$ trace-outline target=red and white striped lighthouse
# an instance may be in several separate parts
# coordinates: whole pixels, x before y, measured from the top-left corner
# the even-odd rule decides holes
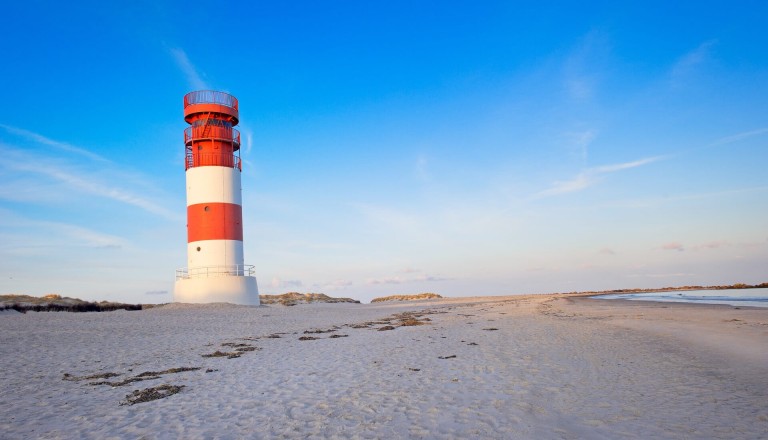
[[[184,130],[187,205],[188,261],[187,268],[177,270],[173,301],[191,303],[227,302],[236,304],[259,305],[259,297],[256,279],[253,275],[253,265],[244,265],[241,184],[240,133],[234,128],[239,122],[238,100],[227,93],[206,90],[188,93],[184,98],[184,120],[191,125]]]

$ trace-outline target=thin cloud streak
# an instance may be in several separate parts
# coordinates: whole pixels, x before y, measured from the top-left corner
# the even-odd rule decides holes
[[[14,235],[18,240],[17,248],[22,247],[30,248],[39,247],[43,242],[47,246],[65,246],[69,248],[76,246],[91,248],[115,249],[125,247],[128,243],[124,238],[100,232],[77,225],[66,223],[36,220],[18,215],[12,211],[0,209],[0,226],[6,229],[15,230]],[[64,238],[72,240],[62,242],[52,241],[49,237]],[[34,233],[29,236],[19,233],[20,228]]]
[[[597,137],[597,130],[592,129],[565,133],[569,139],[571,144],[577,149],[579,157],[583,165],[587,163],[589,151],[589,147]]]
[[[84,246],[95,248],[112,248],[110,249],[122,248],[127,243],[124,239],[115,236],[94,231],[80,226],[68,224],[49,222],[34,222],[39,225],[46,226],[56,229],[64,233],[71,238],[76,240]]]
[[[210,89],[207,83],[202,79],[194,65],[192,64],[184,50],[177,48],[169,48],[170,52],[179,67],[185,75],[190,86],[195,90],[206,90]]]
[[[429,282],[450,281],[454,278],[449,278],[426,275],[409,278],[397,277],[399,276],[379,279],[370,279],[366,281],[366,284],[371,285],[392,285],[412,283],[419,282]]]
[[[676,251],[680,252],[685,251],[685,249],[684,245],[678,242],[671,242],[663,244],[658,248],[662,250]]]
[[[303,282],[300,280],[284,280],[277,277],[273,277],[269,285],[273,288],[299,288],[303,286]]]
[[[34,132],[20,128],[4,124],[0,124],[0,127],[10,133],[38,143],[56,148],[60,150],[77,154],[97,161],[106,162],[110,162],[109,160],[99,155],[82,148],[63,142],[54,140]]]
[[[642,166],[663,159],[662,155],[630,162],[609,165],[590,168],[583,171],[571,180],[563,181],[556,181],[550,188],[537,193],[532,198],[538,199],[580,191],[590,187],[594,185],[600,181],[603,175]]]
[[[711,49],[717,42],[717,40],[708,40],[699,45],[697,48],[687,53],[678,59],[671,69],[670,76],[673,84],[678,84],[682,82],[685,77],[693,71],[695,67],[705,62],[710,56]]]
[[[758,187],[744,188],[730,190],[690,194],[685,194],[674,196],[669,196],[661,198],[653,198],[634,200],[623,200],[619,202],[611,203],[599,206],[603,208],[651,208],[666,204],[675,203],[683,201],[707,199],[717,197],[724,197],[755,192],[761,192],[768,191],[768,186],[762,186]]]
[[[728,144],[752,137],[768,133],[768,127],[758,129],[754,130],[740,133],[718,139],[707,145],[710,146],[716,146]]]
[[[316,291],[322,292],[326,291],[330,291],[344,289],[348,288],[354,285],[353,281],[341,279],[338,279],[333,281],[324,283],[316,283],[312,284],[311,288]]]
[[[590,30],[581,40],[566,59],[563,68],[565,90],[569,98],[577,101],[586,102],[594,97],[601,74],[601,68],[610,53],[610,42],[606,35],[596,30]]]
[[[28,160],[20,160],[16,161],[7,161],[4,165],[10,169],[40,174],[79,190],[85,193],[103,197],[137,207],[170,220],[179,220],[179,215],[156,203],[138,196],[120,188],[109,186],[95,180],[77,176],[72,172],[53,165],[40,163]],[[7,153],[14,154],[13,150],[7,149],[2,149],[3,155],[7,157]],[[21,156],[27,155],[21,152]]]
[[[174,213],[159,205],[130,193],[120,188],[110,187],[94,181],[87,180],[52,167],[45,167],[37,166],[33,168],[41,173],[89,193],[138,207],[148,212],[159,215],[168,219],[174,220],[178,218],[178,214]]]

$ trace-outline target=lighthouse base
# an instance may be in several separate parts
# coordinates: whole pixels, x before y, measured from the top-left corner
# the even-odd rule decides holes
[[[187,303],[206,303],[223,302],[242,305],[260,305],[260,302],[256,278],[251,276],[226,276],[222,277],[200,278],[188,278],[176,280],[174,288],[174,302]]]

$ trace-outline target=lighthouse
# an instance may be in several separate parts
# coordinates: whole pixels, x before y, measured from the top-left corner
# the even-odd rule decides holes
[[[241,184],[240,132],[234,128],[239,123],[239,110],[238,101],[234,96],[222,92],[205,90],[191,92],[184,96],[184,120],[191,125],[184,130],[187,215],[187,267],[177,270],[174,291],[174,302],[195,303],[224,302],[247,305],[260,305],[258,290],[253,265],[244,265]]]

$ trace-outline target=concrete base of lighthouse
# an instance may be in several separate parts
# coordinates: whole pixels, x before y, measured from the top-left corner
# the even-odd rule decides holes
[[[174,287],[174,302],[187,303],[205,303],[224,302],[242,305],[260,305],[260,302],[256,278],[251,276],[222,276],[224,277],[201,278],[187,278],[177,280]]]

